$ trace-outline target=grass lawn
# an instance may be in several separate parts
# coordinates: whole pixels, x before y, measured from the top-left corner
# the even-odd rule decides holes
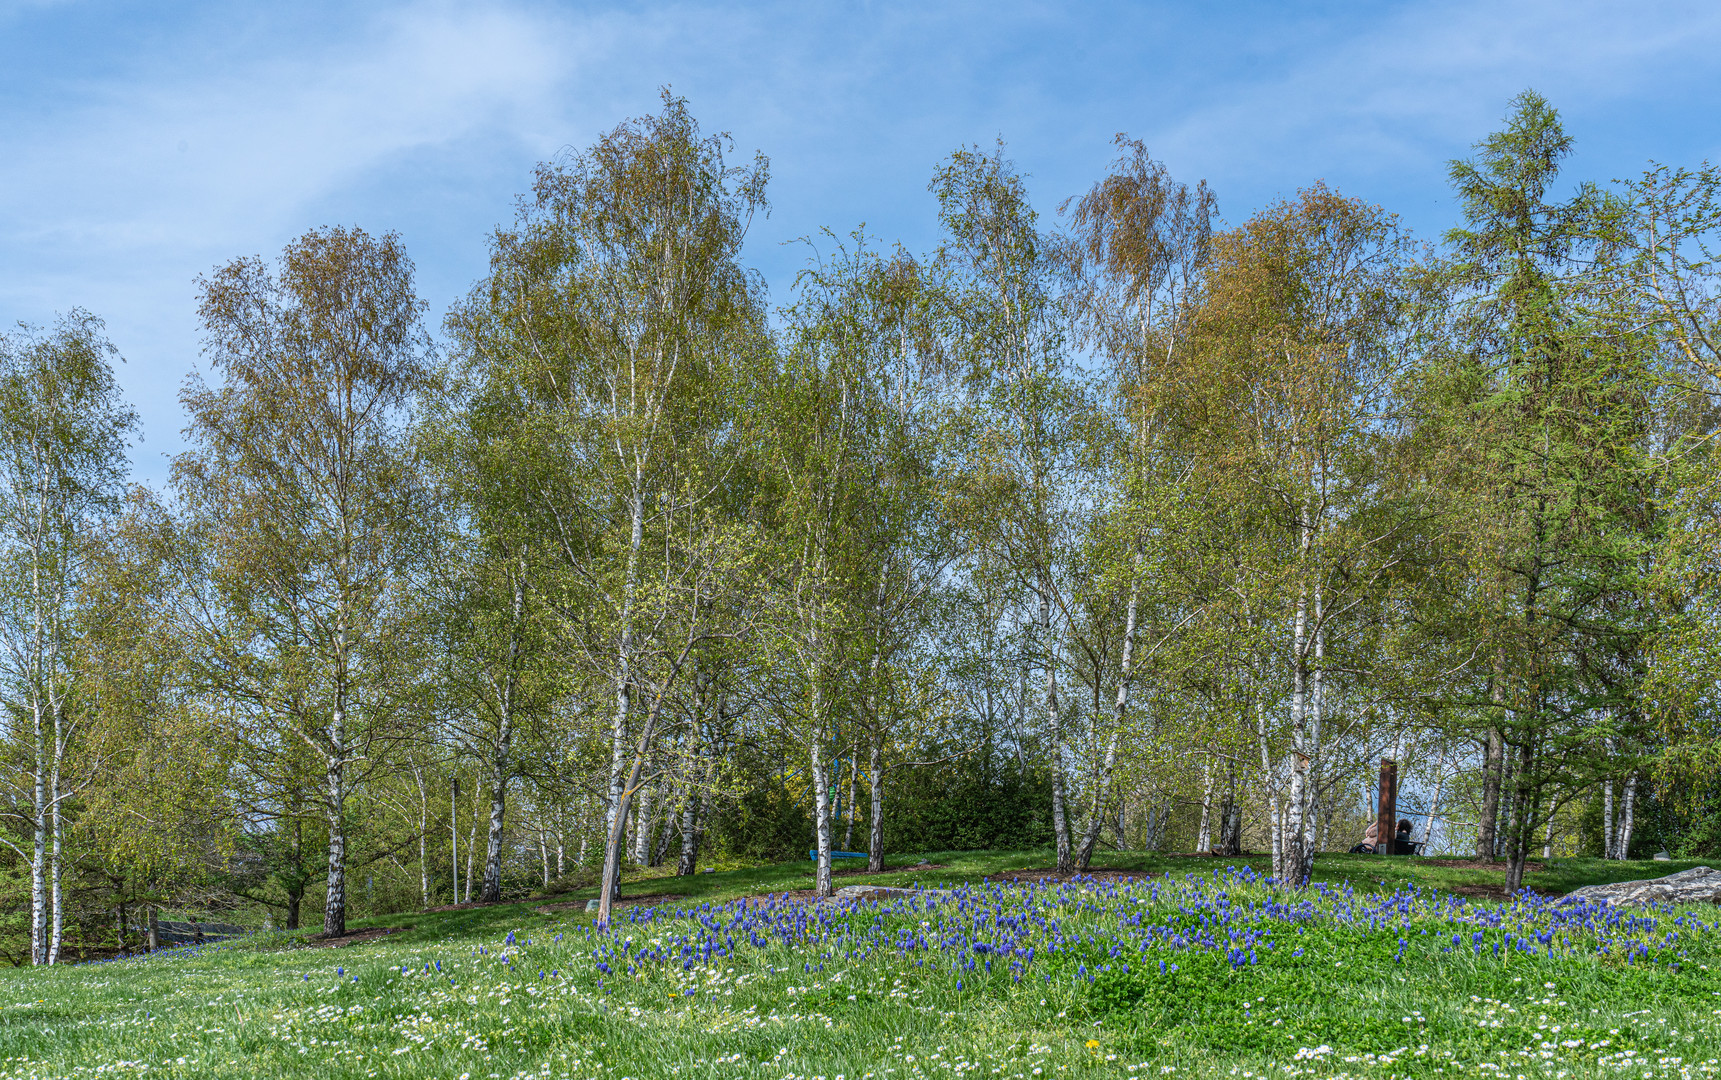
[[[1095,868],[1151,874],[1145,881],[1000,883],[1014,871],[1046,866],[1046,853],[927,853],[938,869],[845,880],[945,887],[913,898],[818,906],[763,897],[810,886],[807,863],[629,882],[628,895],[674,898],[622,908],[606,933],[579,909],[512,904],[364,920],[398,932],[344,949],[311,948],[291,934],[86,967],[0,973],[0,1076],[536,1078],[709,1076],[871,1078],[990,1076],[1282,1076],[1705,1077],[1721,1072],[1721,915],[1713,908],[1625,912],[1523,898],[1503,902],[1446,890],[1486,891],[1500,873],[1411,859],[1323,856],[1311,891],[1294,895],[1264,885],[1262,861],[1107,856]],[[1566,862],[1531,875],[1530,887],[1559,892],[1596,880],[1659,876],[1690,864]]]

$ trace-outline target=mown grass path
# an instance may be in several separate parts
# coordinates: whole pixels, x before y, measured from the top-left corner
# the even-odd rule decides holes
[[[979,883],[957,866],[921,877],[950,891],[889,902],[812,905],[745,895],[767,872],[750,869],[695,883],[713,898],[623,909],[607,931],[582,916],[511,906],[406,917],[414,929],[349,949],[304,948],[285,938],[70,969],[0,975],[0,1076],[535,1078],[714,1076],[858,1078],[1119,1075],[1313,1076],[1702,1077],[1721,1071],[1721,917],[1713,910],[1622,911],[1527,898],[1491,904],[1414,883],[1327,885],[1296,895],[1268,886],[1251,867],[1218,869],[1208,860],[1200,872],[1162,873],[1142,881]]]

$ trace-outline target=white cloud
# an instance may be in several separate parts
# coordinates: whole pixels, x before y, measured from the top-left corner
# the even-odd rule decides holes
[[[1376,174],[1436,166],[1497,126],[1511,96],[1528,87],[1542,91],[1570,118],[1601,103],[1666,93],[1670,82],[1707,70],[1721,37],[1721,9],[1702,3],[1620,5],[1603,1],[1502,4],[1484,1],[1409,5],[1308,56],[1291,57],[1282,74],[1237,83],[1161,128],[1156,143],[1199,163],[1210,174],[1243,176],[1266,168],[1290,187],[1338,170]]]
[[[403,152],[452,140],[487,125],[507,124],[513,114],[545,108],[569,60],[530,18],[498,8],[414,7],[380,18],[372,39],[219,74],[179,73],[146,84],[105,86],[74,110],[56,112],[14,141],[0,164],[0,185],[18,196],[9,201],[16,217],[2,226],[13,243],[131,248],[182,242],[194,235],[200,245],[220,247],[256,236],[258,229],[290,217],[303,203]]]
[[[8,108],[0,129],[0,318],[46,318],[77,303],[107,316],[115,340],[133,361],[122,375],[142,411],[152,454],[176,446],[177,389],[196,352],[193,276],[234,255],[270,253],[303,228],[332,222],[403,228],[425,279],[449,296],[482,270],[482,239],[526,182],[529,165],[653,105],[659,84],[689,95],[709,130],[733,130],[742,155],[760,147],[775,158],[777,216],[756,228],[753,256],[783,282],[804,253],[771,242],[866,220],[886,238],[928,245],[933,212],[923,186],[933,167],[956,144],[1004,135],[1046,206],[1088,185],[1111,156],[1110,134],[1128,129],[1184,177],[1213,179],[1230,216],[1314,179],[1382,178],[1382,187],[1440,180],[1440,164],[1495,125],[1509,96],[1528,85],[1546,91],[1571,119],[1667,97],[1673,80],[1711,77],[1721,10],[1693,3],[1356,3],[1305,14],[1293,6],[1253,20],[1172,3],[1077,7],[951,3],[554,5],[554,0],[412,1],[365,16],[311,10],[280,24],[227,9],[166,10],[132,50],[44,68],[43,85],[0,77]],[[103,14],[77,6],[0,1],[0,26],[71,39]],[[160,478],[160,464],[140,457],[144,475]]]

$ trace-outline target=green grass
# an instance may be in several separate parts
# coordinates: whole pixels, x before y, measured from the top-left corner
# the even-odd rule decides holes
[[[1254,962],[1233,966],[1221,951],[1157,949],[1112,956],[1108,947],[1151,925],[1179,925],[1192,935],[1217,926],[1213,912],[1291,899],[1234,876],[1213,877],[1220,861],[1111,856],[1095,868],[1153,872],[1162,895],[1111,888],[1003,892],[925,911],[815,909],[795,931],[693,966],[643,961],[632,974],[615,946],[667,948],[702,929],[697,921],[625,910],[595,958],[590,919],[577,909],[539,912],[533,902],[361,920],[409,929],[351,949],[310,949],[285,933],[197,953],[0,975],[0,1077],[340,1077],[447,1078],[740,1076],[878,1080],[920,1076],[1329,1076],[1702,1077],[1721,1068],[1721,940],[1712,908],[1599,931],[1579,928],[1553,940],[1559,956],[1477,953],[1468,944],[1477,926],[1427,898],[1433,888],[1486,885],[1498,872],[1429,866],[1416,860],[1323,856],[1316,880],[1353,883],[1358,902],[1384,881],[1422,890],[1390,925],[1330,919],[1278,923],[1257,913],[1226,924],[1272,935]],[[1057,919],[1063,947],[1051,954],[1046,931],[1021,983],[1007,967],[952,969],[950,952],[874,948],[860,956],[855,943],[907,934],[997,936],[988,908]],[[628,883],[629,894],[679,894],[722,929],[733,917],[714,908],[727,898],[810,886],[806,863]],[[1046,864],[1045,853],[928,853],[948,869],[850,880],[954,884]],[[1668,873],[1684,864],[1568,862],[1531,879],[1546,888]],[[1651,956],[1624,963],[1625,940],[1655,947]],[[1506,909],[1507,930],[1532,909]],[[1599,933],[1612,942],[1608,957],[1594,954]]]

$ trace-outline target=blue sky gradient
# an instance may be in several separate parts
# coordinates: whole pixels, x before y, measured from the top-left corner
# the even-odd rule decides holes
[[[772,159],[772,214],[751,232],[749,255],[781,303],[807,251],[795,238],[857,227],[922,252],[937,239],[927,178],[956,145],[1004,139],[1046,214],[1103,175],[1118,131],[1138,137],[1183,180],[1208,179],[1231,223],[1317,179],[1391,209],[1430,242],[1453,222],[1444,164],[1496,126],[1511,96],[1529,86],[1550,97],[1578,142],[1568,177],[1603,180],[1638,174],[1649,160],[1690,165],[1719,154],[1721,5],[1699,3],[1495,2],[1164,3],[348,4],[119,3],[0,0],[0,322],[44,322],[80,305],[102,315],[126,360],[120,379],[141,413],[144,441],[133,454],[140,479],[159,484],[182,440],[178,388],[199,363],[195,277],[233,256],[276,253],[291,237],[322,224],[349,224],[402,234],[436,318],[483,273],[488,231],[508,219],[534,164],[656,104],[660,85],[685,95],[708,130],[731,132],[741,154],[760,149]]]

